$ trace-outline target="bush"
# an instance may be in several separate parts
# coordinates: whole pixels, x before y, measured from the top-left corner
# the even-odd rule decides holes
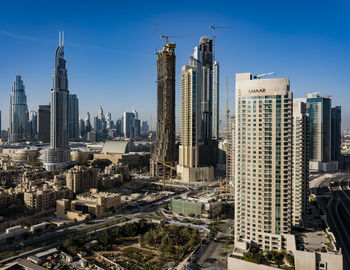
[[[284,256],[285,260],[289,263],[288,264],[294,267],[294,256],[290,254],[285,254]]]
[[[248,253],[250,252],[246,253],[243,255],[243,260],[250,262],[257,263],[255,264],[260,264],[260,262],[259,258],[254,257],[253,258],[251,254]]]

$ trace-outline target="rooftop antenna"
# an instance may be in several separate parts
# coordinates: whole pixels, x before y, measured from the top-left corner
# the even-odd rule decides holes
[[[62,31],[62,46],[64,46],[64,31]]]
[[[59,31],[59,46],[61,46],[61,31]]]

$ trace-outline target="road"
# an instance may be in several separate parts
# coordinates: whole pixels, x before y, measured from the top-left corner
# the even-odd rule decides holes
[[[172,197],[191,192],[193,190],[187,190],[185,191],[179,192],[169,195],[145,205],[139,204],[134,209],[126,210],[121,213],[116,213],[104,218],[100,218],[77,224],[73,224],[62,229],[59,229],[53,232],[45,232],[38,236],[32,237],[26,240],[21,239],[9,244],[0,245],[0,252],[5,251],[18,249],[20,244],[23,243],[24,247],[43,244],[44,245],[40,250],[40,251],[49,249],[64,241],[68,235],[74,235],[79,238],[88,236],[88,235],[100,233],[107,229],[126,224],[126,223],[135,222],[147,215],[155,213],[159,208],[163,204],[170,201]],[[122,217],[126,217],[129,221],[109,225],[95,230],[93,228],[97,225],[119,219]],[[0,261],[0,263],[7,263],[19,258],[27,257],[29,254],[33,254],[31,250],[22,254]],[[83,229],[89,231],[89,228],[91,228],[90,232],[80,235],[79,236],[79,231]],[[197,187],[198,191],[204,187]]]
[[[329,217],[329,225],[335,234],[337,242],[342,248],[342,252],[344,256],[344,261],[345,265],[350,266],[350,230],[348,229],[350,226],[350,192],[349,188],[350,180],[350,174],[333,177],[329,184],[329,189],[331,193],[331,198],[327,206],[327,217]],[[345,267],[344,269],[349,269]]]

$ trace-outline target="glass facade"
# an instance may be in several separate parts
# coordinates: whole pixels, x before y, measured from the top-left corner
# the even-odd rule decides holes
[[[310,161],[329,162],[331,161],[331,97],[320,96],[316,94],[314,97],[307,97],[307,113],[309,114],[310,128]]]
[[[26,141],[27,137],[28,121],[28,114],[27,101],[25,93],[25,87],[22,80],[20,75],[17,75],[12,88],[12,92],[10,98],[9,121],[9,141],[13,143]]]

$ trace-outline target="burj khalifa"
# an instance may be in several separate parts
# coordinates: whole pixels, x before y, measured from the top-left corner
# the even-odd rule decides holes
[[[46,149],[43,161],[46,170],[51,171],[59,170],[70,162],[70,153],[68,133],[68,98],[69,96],[66,64],[66,60],[64,58],[64,32],[59,34],[59,44],[56,50],[55,59],[55,63],[53,75],[53,83],[51,92],[50,115],[50,147]]]

